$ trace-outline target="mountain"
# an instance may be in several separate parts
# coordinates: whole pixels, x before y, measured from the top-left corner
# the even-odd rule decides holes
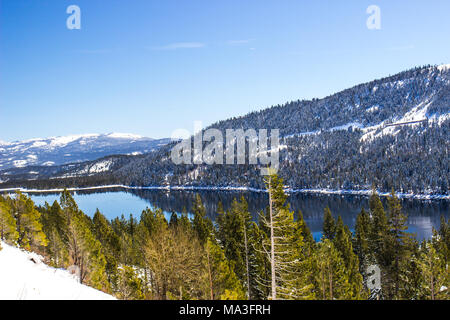
[[[382,191],[390,191],[392,187],[399,192],[433,194],[448,194],[450,182],[450,65],[417,67],[392,76],[359,85],[321,99],[291,101],[282,105],[277,105],[260,111],[218,122],[210,126],[223,132],[227,129],[279,129],[282,137],[280,156],[280,174],[291,189],[341,189],[363,190],[370,189],[373,183]],[[172,143],[146,155],[117,158],[108,157],[88,164],[101,166],[106,161],[111,161],[111,169],[97,174],[86,175],[80,168],[69,169],[61,167],[52,174],[39,174],[34,177],[42,181],[31,181],[30,170],[18,172],[0,172],[0,179],[8,182],[3,186],[24,185],[42,187],[89,185],[115,183],[137,186],[244,186],[254,188],[264,188],[264,182],[260,174],[258,165],[175,165],[170,158]],[[38,173],[42,168],[34,168]]]
[[[8,143],[0,141],[0,170],[33,166],[56,166],[69,163],[91,161],[108,155],[125,154],[142,154],[150,152],[170,142],[170,139],[161,139],[157,140],[130,134],[109,133],[111,134],[91,134],[56,137],[41,139],[43,138]]]

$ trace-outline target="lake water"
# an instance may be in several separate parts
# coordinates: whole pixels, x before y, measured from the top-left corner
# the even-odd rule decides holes
[[[250,212],[256,220],[259,212],[268,206],[268,197],[267,193],[218,191],[174,191],[136,190],[131,191],[117,190],[99,190],[93,191],[74,192],[74,197],[80,209],[90,216],[94,214],[97,207],[109,220],[122,215],[128,218],[130,214],[138,218],[145,208],[161,208],[169,219],[172,212],[180,214],[185,209],[188,213],[192,213],[192,204],[195,197],[199,194],[206,208],[208,216],[214,220],[216,216],[218,201],[222,202],[225,210],[229,209],[233,199],[243,196],[248,200]],[[325,207],[329,206],[334,216],[342,215],[343,221],[353,230],[356,218],[362,207],[368,209],[368,198],[363,196],[320,195],[302,194],[292,194],[288,199],[292,210],[296,211],[301,210],[305,220],[317,240],[321,238],[323,211]],[[402,200],[403,211],[408,215],[408,222],[409,232],[416,233],[418,239],[429,238],[432,234],[432,229],[440,227],[440,216],[443,215],[448,219],[450,215],[450,200]],[[37,205],[43,205],[46,201],[50,204],[59,199],[59,194],[46,194],[29,194]],[[382,198],[385,205],[387,200]]]

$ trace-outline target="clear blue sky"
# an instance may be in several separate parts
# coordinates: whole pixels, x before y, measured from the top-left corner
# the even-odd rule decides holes
[[[183,128],[193,131],[193,121],[200,120],[206,125],[219,120],[300,98],[322,97],[352,86],[420,65],[450,63],[450,0],[374,0],[318,1],[220,0],[0,0],[0,140],[9,141],[40,137],[87,133],[130,132],[156,138],[170,136],[174,129]],[[81,30],[67,30],[66,25],[66,7],[76,3],[81,9]],[[368,30],[366,8],[374,3],[381,8],[381,30]]]

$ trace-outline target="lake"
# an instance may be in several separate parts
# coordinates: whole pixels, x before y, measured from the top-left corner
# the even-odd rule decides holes
[[[146,190],[110,190],[80,191],[72,193],[80,209],[88,215],[92,217],[97,208],[110,220],[123,215],[128,218],[130,214],[138,218],[142,211],[148,207],[152,209],[161,208],[168,219],[172,212],[180,214],[185,209],[188,213],[192,213],[192,203],[198,193],[204,204],[209,218],[216,219],[217,205],[221,200],[226,211],[230,208],[232,200],[244,196],[249,204],[249,209],[254,219],[257,219],[259,212],[268,206],[268,197],[267,193],[223,191],[176,191]],[[292,209],[296,212],[301,210],[308,226],[317,240],[321,238],[323,211],[327,205],[335,217],[341,215],[345,224],[353,229],[357,215],[363,207],[368,209],[368,197],[360,196],[336,195],[291,194],[288,199]],[[432,229],[440,227],[440,216],[443,215],[448,219],[450,215],[450,200],[415,200],[403,199],[402,204],[404,213],[408,214],[408,231],[416,234],[418,239],[429,238],[432,234]],[[59,199],[60,194],[52,193],[44,193],[38,194],[32,193],[30,195],[37,205],[43,205],[46,201],[50,204]],[[382,199],[386,207],[386,198]]]

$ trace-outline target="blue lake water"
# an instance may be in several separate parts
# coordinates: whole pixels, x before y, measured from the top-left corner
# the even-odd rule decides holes
[[[219,200],[223,203],[225,210],[229,209],[233,199],[244,196],[249,204],[249,209],[255,220],[259,213],[267,207],[268,203],[267,194],[263,193],[245,192],[201,191],[172,191],[138,190],[134,191],[114,190],[102,190],[104,191],[74,192],[74,197],[80,209],[90,216],[94,214],[97,208],[110,220],[123,215],[128,218],[131,213],[135,217],[139,217],[142,211],[148,207],[152,209],[161,208],[168,219],[173,212],[180,214],[184,211],[192,213],[192,204],[195,197],[199,193],[206,208],[207,214],[211,219],[215,219]],[[335,217],[341,215],[344,221],[352,230],[355,224],[356,217],[362,207],[368,209],[368,198],[363,196],[317,195],[293,194],[287,199],[295,213],[301,210],[308,226],[317,240],[321,238],[323,211],[327,205]],[[403,211],[408,215],[408,231],[416,234],[418,239],[430,238],[433,228],[439,228],[441,215],[448,219],[450,215],[450,200],[402,200]],[[59,199],[60,194],[29,194],[37,205],[44,205],[46,201],[50,204]]]

